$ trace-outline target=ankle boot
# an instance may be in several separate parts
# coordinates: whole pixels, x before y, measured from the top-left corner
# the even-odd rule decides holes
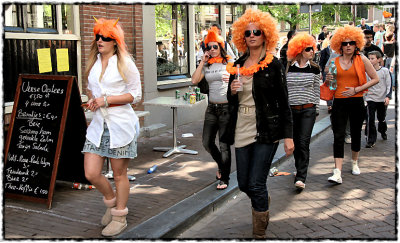
[[[269,210],[262,212],[255,211],[253,207],[252,209],[252,213],[253,229],[253,238],[257,238],[260,239],[266,238],[266,234],[265,232],[267,228],[269,221]]]
[[[107,226],[111,221],[112,220],[111,209],[112,208],[116,206],[116,197],[113,198],[109,200],[105,199],[105,197],[103,197],[103,201],[107,208],[107,209],[103,217],[102,218],[101,223],[103,226]]]
[[[103,229],[102,234],[104,236],[113,236],[117,235],[123,231],[127,226],[126,215],[128,214],[128,210],[127,206],[126,208],[122,210],[117,210],[115,207],[111,209],[112,221]]]

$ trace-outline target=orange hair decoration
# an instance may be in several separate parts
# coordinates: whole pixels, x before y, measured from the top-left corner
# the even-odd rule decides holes
[[[289,41],[287,55],[288,60],[293,60],[298,55],[306,48],[312,46],[314,50],[314,54],[316,50],[316,42],[314,38],[310,35],[306,33],[300,33],[296,35]]]
[[[362,32],[361,28],[350,26],[344,26],[346,27],[341,27],[336,30],[331,40],[330,45],[332,49],[333,50],[337,53],[342,54],[341,45],[341,43],[348,39],[353,40],[351,41],[356,41],[356,47],[360,50],[362,50],[365,44],[364,35],[363,30]]]
[[[263,12],[260,10],[254,10],[250,7],[242,16],[233,23],[232,27],[233,41],[239,52],[245,52],[247,49],[247,45],[246,45],[244,33],[246,29],[248,24],[252,23],[258,26],[262,31],[265,38],[266,44],[266,48],[268,52],[274,51],[276,46],[279,39],[279,34],[276,21],[269,13]]]
[[[385,11],[383,11],[383,14],[384,18],[390,18],[392,15],[392,13]]]
[[[96,19],[93,15],[93,17],[96,22],[93,29],[94,36],[95,36],[101,32],[101,34],[105,37],[109,37],[115,40],[117,43],[119,47],[122,52],[126,52],[126,45],[124,39],[124,33],[120,25],[118,24],[119,18],[117,20],[100,18],[101,19]]]
[[[208,33],[204,40],[204,42],[206,45],[210,42],[215,42],[219,43],[223,48],[224,44],[224,40],[220,35],[219,37],[218,31],[219,31],[217,27],[214,26],[208,30]]]

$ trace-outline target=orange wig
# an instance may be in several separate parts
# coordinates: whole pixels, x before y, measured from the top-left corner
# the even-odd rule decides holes
[[[126,46],[124,39],[124,32],[118,22],[119,19],[116,20],[112,19],[106,20],[108,19],[101,18],[97,20],[94,16],[95,21],[96,21],[95,25],[93,29],[94,36],[95,36],[101,32],[101,34],[105,37],[109,37],[115,40],[117,43],[122,53],[127,53]]]
[[[257,27],[261,29],[265,37],[266,45],[266,51],[274,51],[275,48],[279,39],[279,37],[276,20],[268,13],[258,10],[254,10],[250,7],[241,17],[234,22],[232,26],[233,28],[232,32],[233,34],[233,41],[239,52],[245,52],[247,49],[247,45],[246,45],[244,33],[246,29],[248,24],[252,23],[256,25]]]
[[[356,41],[356,47],[360,50],[364,47],[365,43],[363,31],[362,32],[361,28],[350,26],[344,26],[346,27],[341,27],[336,30],[335,33],[332,38],[330,44],[332,49],[337,53],[343,54],[342,53],[341,43],[348,39],[353,40],[351,41]]]
[[[302,33],[295,35],[289,42],[287,52],[287,56],[288,60],[293,60],[298,55],[306,48],[312,46],[314,50],[314,54],[316,50],[316,42],[314,38],[310,35],[306,33]]]
[[[210,42],[215,42],[219,43],[223,48],[224,44],[224,41],[222,37],[218,35],[218,28],[214,26],[208,30],[208,33],[204,40],[204,42],[206,45]]]

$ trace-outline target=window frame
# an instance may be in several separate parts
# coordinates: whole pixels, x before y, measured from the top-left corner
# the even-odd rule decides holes
[[[157,85],[158,89],[167,89],[171,87],[178,87],[182,85],[182,83],[188,84],[187,83],[191,80],[190,67],[191,69],[190,61],[189,61],[191,56],[189,44],[191,39],[189,35],[189,4],[177,4],[180,5],[184,5],[186,9],[186,20],[186,24],[187,32],[185,42],[187,45],[187,55],[186,59],[188,60],[187,63],[187,73],[181,74],[173,74],[162,76],[160,76],[156,75],[157,79]],[[165,5],[174,5],[174,3],[168,3]],[[175,27],[178,28],[178,25]]]

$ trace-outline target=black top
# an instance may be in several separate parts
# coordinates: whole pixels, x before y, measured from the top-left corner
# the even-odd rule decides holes
[[[325,38],[325,33],[323,32],[321,32],[318,37],[318,40],[324,40]]]
[[[370,45],[372,46],[367,47],[365,46],[363,50],[363,54],[367,57],[368,57],[368,53],[372,51],[377,51],[381,53],[381,54],[383,58],[384,54],[381,49],[377,46],[373,44]]]
[[[395,50],[395,44],[393,43],[385,43],[383,44],[384,46],[384,53],[387,57],[392,58],[393,58]]]

